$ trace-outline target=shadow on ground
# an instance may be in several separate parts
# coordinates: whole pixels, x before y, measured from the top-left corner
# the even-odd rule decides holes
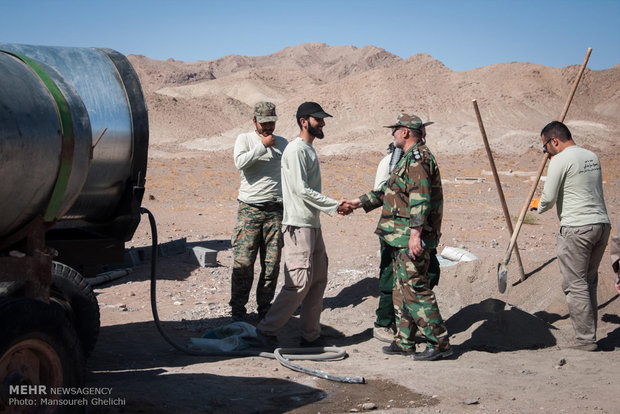
[[[464,307],[445,322],[451,335],[457,337],[458,349],[472,349],[491,352],[513,351],[527,349],[545,348],[556,345],[556,340],[550,331],[555,328],[543,320],[497,299],[487,299],[481,302]],[[463,342],[458,342],[460,336],[464,338]],[[469,335],[458,335],[470,332]]]
[[[379,291],[379,281],[377,277],[367,277],[358,281],[354,284],[343,288],[335,297],[328,297],[323,300],[323,309],[329,309],[344,308],[352,305],[354,307],[360,304],[368,297],[378,297]]]
[[[157,271],[157,280],[185,280],[200,266],[196,261],[191,259],[189,251],[194,247],[203,247],[218,252],[232,249],[230,240],[224,240],[220,239],[186,243],[185,239],[179,239],[163,244],[158,245],[159,252],[156,265]],[[126,260],[124,264],[112,266],[108,270],[115,270],[130,269],[129,273],[117,279],[98,284],[97,287],[110,287],[131,282],[138,282],[150,279],[151,259],[152,255],[150,246],[137,248],[126,249]],[[218,263],[211,267],[220,267],[219,261]],[[130,260],[130,256],[134,256],[134,261]]]
[[[211,373],[190,373],[186,374],[170,373],[163,369],[151,369],[146,371],[118,372],[98,372],[90,373],[87,378],[87,386],[105,388],[113,384],[111,398],[124,398],[124,405],[117,407],[120,411],[90,409],[89,413],[139,412],[161,414],[174,412],[193,413],[214,413],[223,412],[244,414],[248,413],[283,413],[324,399],[326,396],[323,390],[282,379],[262,377],[249,378],[245,377],[215,375]]]

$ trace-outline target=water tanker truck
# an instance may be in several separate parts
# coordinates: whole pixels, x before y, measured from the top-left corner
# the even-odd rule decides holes
[[[147,109],[137,75],[125,56],[111,49],[36,46],[0,43],[0,412],[11,409],[10,398],[24,391],[43,390],[47,387],[80,387],[83,380],[83,362],[95,345],[99,331],[99,308],[95,295],[83,276],[94,274],[104,266],[123,262],[125,243],[132,238],[139,221],[146,174],[148,142],[148,122]],[[47,395],[46,398],[63,398],[63,395]]]

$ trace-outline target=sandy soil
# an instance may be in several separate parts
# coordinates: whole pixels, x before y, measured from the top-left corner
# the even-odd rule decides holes
[[[432,362],[414,362],[410,358],[384,355],[371,331],[378,294],[378,239],[373,233],[379,212],[358,212],[346,217],[321,217],[330,263],[322,320],[324,337],[348,352],[348,358],[336,361],[303,361],[298,364],[338,375],[364,376],[366,384],[345,384],[332,382],[287,369],[274,360],[258,357],[231,358],[187,356],[167,345],[155,328],[149,302],[149,265],[139,266],[127,277],[95,289],[100,304],[102,325],[99,341],[88,363],[87,386],[113,388],[113,397],[124,398],[125,406],[88,408],[93,413],[141,412],[156,413],[338,413],[363,411],[363,404],[390,413],[426,412],[441,413],[486,412],[519,413],[550,412],[617,412],[619,404],[620,301],[615,293],[608,251],[601,266],[599,289],[599,352],[591,353],[568,349],[573,333],[561,290],[555,248],[558,221],[554,212],[529,217],[519,236],[519,246],[527,279],[522,284],[514,256],[509,267],[509,286],[505,295],[497,292],[496,267],[504,255],[509,237],[486,155],[479,151],[464,157],[437,155],[442,172],[446,203],[440,252],[446,246],[465,248],[480,260],[443,268],[437,292],[440,309],[448,324],[455,353],[452,359]],[[147,191],[143,205],[156,215],[160,243],[186,238],[188,246],[198,245],[217,250],[217,267],[196,267],[183,254],[160,258],[158,272],[158,309],[166,332],[182,344],[230,321],[228,305],[232,257],[229,240],[236,216],[238,175],[227,152],[166,153],[167,149],[154,146],[149,166]],[[325,193],[335,198],[356,196],[371,188],[380,152],[320,157]],[[511,214],[518,216],[542,156],[532,150],[520,156],[497,156],[496,161]],[[613,218],[619,215],[618,151],[602,155],[608,211]],[[297,346],[300,334],[296,315],[279,334],[282,345]],[[135,247],[150,246],[149,222],[144,218],[130,245]],[[248,310],[255,313],[255,297],[251,296]],[[329,145],[329,136],[316,147]]]

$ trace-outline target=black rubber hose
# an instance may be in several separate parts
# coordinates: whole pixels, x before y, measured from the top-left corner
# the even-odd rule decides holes
[[[185,346],[179,344],[169,337],[161,325],[157,310],[156,289],[156,274],[158,251],[157,253],[158,241],[158,237],[156,224],[154,216],[148,209],[141,207],[141,214],[147,214],[150,225],[152,238],[151,259],[151,273],[150,277],[151,285],[150,295],[151,303],[151,308],[155,324],[162,337],[172,346],[179,351],[192,355],[199,356],[210,356],[210,354],[193,350]]]

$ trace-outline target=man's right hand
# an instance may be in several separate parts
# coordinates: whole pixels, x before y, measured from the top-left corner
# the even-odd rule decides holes
[[[261,135],[261,140],[264,146],[267,147],[275,146],[276,142],[276,141],[273,135],[271,134],[267,135]]]

